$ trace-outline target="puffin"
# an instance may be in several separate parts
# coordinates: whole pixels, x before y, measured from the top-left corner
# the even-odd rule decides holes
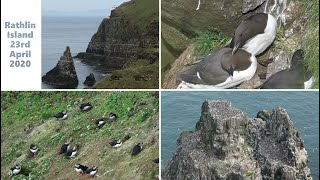
[[[109,114],[109,120],[114,121],[117,119],[117,115],[111,112]]]
[[[135,156],[135,155],[139,154],[142,149],[142,143],[137,143],[133,148],[131,154],[131,155]]]
[[[64,120],[68,117],[67,112],[67,110],[63,110],[65,111],[59,112],[53,116],[58,120]]]
[[[16,165],[16,166],[11,168],[11,171],[12,175],[16,175],[20,173],[21,171],[21,167]]]
[[[267,49],[271,45],[274,40],[276,36],[277,26],[277,22],[275,18],[271,14],[261,13],[257,13],[242,21],[236,29],[233,37],[230,44],[227,46],[233,49],[231,54],[233,55],[237,52],[239,48],[241,48],[255,56],[259,55]]]
[[[97,119],[95,122],[95,123],[99,129],[105,125],[107,121],[107,119],[105,118],[99,118],[101,119]]]
[[[87,166],[83,165],[82,165],[78,163],[79,164],[76,164],[74,168],[77,173],[77,176],[79,176],[83,174],[85,172],[87,172],[85,171],[89,168]]]
[[[260,89],[304,89],[305,87],[305,82],[309,80],[312,76],[312,74],[308,71],[303,62],[304,58],[304,52],[302,49],[298,49],[300,50],[295,51],[292,57],[291,62],[290,68],[280,71],[274,74],[267,79],[260,87]]]
[[[38,151],[38,147],[34,144],[31,144],[28,152],[27,158],[29,158],[33,157],[36,152]]]
[[[80,105],[80,110],[84,112],[84,111],[88,111],[92,109],[94,107],[90,104],[92,103],[87,102],[89,103],[84,103]]]
[[[119,138],[118,140],[114,140],[109,143],[112,147],[116,148],[121,146],[122,144],[122,142]]]
[[[257,67],[257,61],[256,57],[242,49],[237,50],[233,56],[231,48],[222,48],[209,53],[204,59],[200,61],[195,63],[191,69],[181,73],[178,73],[176,79],[182,81],[178,88],[179,89],[224,89],[233,87],[238,85],[247,80],[250,80],[254,75],[256,71]]]
[[[97,168],[98,167],[94,166],[90,168],[89,168],[85,171],[86,175],[90,176],[94,176],[97,172]]]
[[[70,146],[70,142],[68,141],[67,141],[61,146],[59,154],[63,154],[67,152],[69,150]]]
[[[77,146],[72,147],[74,148],[69,148],[66,153],[66,157],[75,157],[77,153],[77,148],[78,150]]]

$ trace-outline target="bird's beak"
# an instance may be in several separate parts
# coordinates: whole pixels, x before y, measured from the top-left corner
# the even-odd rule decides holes
[[[238,48],[239,48],[240,44],[239,42],[233,49],[232,51],[232,55],[234,55]]]

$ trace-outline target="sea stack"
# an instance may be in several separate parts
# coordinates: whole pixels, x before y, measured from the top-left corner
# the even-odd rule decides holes
[[[87,85],[88,87],[92,87],[96,82],[95,78],[93,73],[89,73],[91,74],[87,76],[83,84]]]
[[[53,69],[48,72],[42,77],[42,81],[47,84],[49,84],[56,87],[57,88],[75,88],[78,84],[78,79],[73,61],[70,50],[70,49],[67,45],[66,49],[57,64]]]
[[[169,180],[174,179],[196,180],[205,179],[301,179],[310,180],[312,179],[308,165],[308,160],[307,153],[304,147],[304,143],[299,134],[294,128],[293,123],[285,109],[281,108],[277,108],[270,111],[264,111],[265,114],[262,119],[258,116],[257,118],[248,118],[245,113],[231,106],[231,103],[225,101],[216,100],[212,101],[205,101],[202,106],[202,111],[200,119],[197,123],[194,132],[183,132],[178,139],[177,151],[167,165],[163,173],[163,179]]]

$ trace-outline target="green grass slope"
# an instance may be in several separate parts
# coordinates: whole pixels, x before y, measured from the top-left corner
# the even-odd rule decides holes
[[[79,163],[89,166],[97,165],[98,169],[95,179],[152,179],[159,173],[158,166],[151,161],[158,157],[159,142],[158,137],[159,130],[158,125],[158,99],[148,92],[60,92],[1,92],[1,179],[10,179],[9,169],[17,164],[27,169],[31,172],[31,179],[87,179],[85,175],[78,177],[75,175],[74,164]],[[76,157],[68,159],[58,154],[60,148],[64,141],[72,138],[72,145],[78,144],[80,147]],[[108,111],[116,113],[119,117],[116,122],[108,123],[100,129],[97,129],[94,123],[95,119],[107,116]],[[111,147],[108,142],[114,138],[123,138],[126,132],[130,132],[131,138],[125,142],[121,147],[116,149]],[[62,123],[52,118],[54,113],[68,109],[68,118]],[[25,159],[31,142],[39,146],[39,150],[35,156],[30,159]],[[132,157],[130,153],[133,146],[139,142],[144,143],[142,152],[136,156]],[[94,106],[92,110],[87,112],[80,112],[79,105],[84,102],[91,102]],[[14,179],[28,179],[23,175],[18,175],[11,178]]]
[[[306,7],[306,14],[308,17],[308,21],[306,27],[306,34],[304,40],[303,45],[305,52],[305,58],[307,66],[310,72],[313,74],[314,80],[312,87],[312,88],[319,89],[319,0],[303,0],[304,3]]]

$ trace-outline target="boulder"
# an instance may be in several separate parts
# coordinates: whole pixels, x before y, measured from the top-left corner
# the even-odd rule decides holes
[[[67,45],[66,49],[55,67],[44,75],[42,78],[42,82],[56,87],[57,88],[73,88],[77,87],[78,83],[78,79],[75,68],[72,56],[71,55],[70,49]]]
[[[91,74],[87,76],[83,84],[87,85],[88,87],[92,87],[95,83],[96,81],[93,73],[89,73]]]

